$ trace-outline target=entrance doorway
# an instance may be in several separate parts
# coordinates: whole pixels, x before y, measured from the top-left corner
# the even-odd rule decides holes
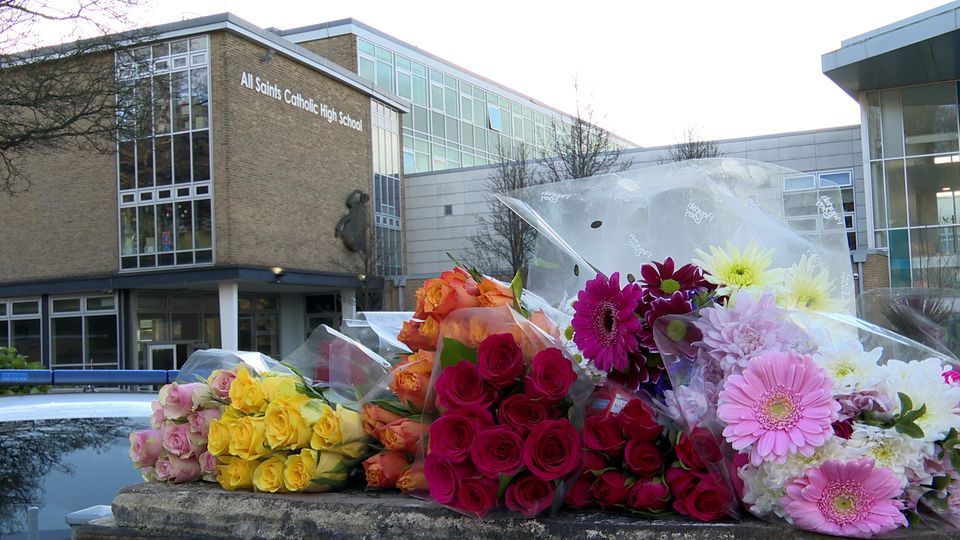
[[[152,344],[148,346],[148,362],[147,369],[151,369],[170,370],[179,369],[179,364],[177,356],[177,344]]]

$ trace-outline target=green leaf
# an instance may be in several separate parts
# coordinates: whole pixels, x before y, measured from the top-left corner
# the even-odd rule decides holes
[[[483,278],[482,274],[474,267],[465,265],[450,253],[446,252],[447,257],[457,266],[467,271],[475,282],[479,283]]]
[[[389,412],[406,417],[410,417],[413,413],[408,409],[398,400],[377,400],[369,402]]]
[[[924,434],[921,428],[912,422],[898,422],[895,426],[896,431],[905,435],[909,436],[913,438],[920,439],[924,437]]]
[[[442,349],[440,357],[440,361],[441,369],[455,365],[461,361],[465,360],[475,364],[477,363],[477,350],[469,347],[458,341],[451,338],[443,338]]]
[[[950,461],[952,466],[955,471],[960,471],[960,450],[954,449],[950,451]]]
[[[901,413],[912,410],[913,408],[912,402],[906,394],[898,392],[898,396],[900,400],[901,406]]]
[[[912,423],[921,417],[926,414],[926,406],[924,403],[920,408],[901,415],[897,421],[898,422],[908,422]]]
[[[498,496],[498,500],[502,499],[510,483],[514,477],[513,475],[500,475],[499,479]]]
[[[510,284],[510,288],[513,294],[513,306],[516,311],[526,318],[529,318],[529,313],[523,306],[521,302],[521,298],[523,290],[523,283],[520,271],[517,271]]]
[[[951,482],[951,478],[948,476],[940,476],[933,478],[932,487],[935,491],[940,491],[945,489],[949,486]]]

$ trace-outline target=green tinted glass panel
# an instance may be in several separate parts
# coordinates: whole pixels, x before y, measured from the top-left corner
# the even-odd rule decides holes
[[[906,230],[891,230],[888,235],[889,243],[889,251],[890,279],[892,287],[908,287],[911,285],[910,274],[910,254],[908,238],[908,234]]]

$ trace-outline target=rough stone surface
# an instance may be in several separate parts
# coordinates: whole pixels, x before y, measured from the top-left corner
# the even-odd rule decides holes
[[[431,504],[392,493],[373,495],[357,492],[321,494],[281,495],[241,492],[225,492],[214,486],[194,484],[181,486],[153,483],[133,486],[121,490],[113,504],[114,522],[87,525],[76,530],[74,538],[187,538],[210,539],[237,538],[334,538],[338,539],[451,538],[490,539],[513,538],[528,540],[544,538],[713,540],[722,539],[827,538],[759,521],[737,523],[699,524],[681,521],[635,519],[624,515],[564,511],[545,520],[480,520],[469,518]],[[926,538],[957,538],[951,533],[911,535]]]

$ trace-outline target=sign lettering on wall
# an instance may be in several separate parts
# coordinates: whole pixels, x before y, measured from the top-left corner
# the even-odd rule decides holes
[[[281,86],[248,72],[242,72],[240,86],[250,89],[264,96],[273,98],[289,105],[311,113],[326,120],[331,124],[335,122],[339,125],[361,132],[363,131],[363,120],[355,119],[343,111],[326,104],[304,96],[300,93]]]

